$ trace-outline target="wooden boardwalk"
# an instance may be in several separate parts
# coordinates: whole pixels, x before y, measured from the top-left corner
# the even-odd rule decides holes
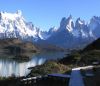
[[[69,86],[84,86],[84,84],[81,73],[80,74],[80,70],[72,70],[71,76],[69,84]]]
[[[93,68],[93,66],[87,66],[83,67],[73,68],[72,71],[69,83],[69,86],[84,86],[83,78],[81,74],[80,70],[83,69]]]

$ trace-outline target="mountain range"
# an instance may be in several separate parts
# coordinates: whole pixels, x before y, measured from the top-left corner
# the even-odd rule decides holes
[[[44,47],[47,47],[48,45],[57,46],[62,48],[73,49],[71,48],[75,49],[82,48],[93,41],[100,37],[100,17],[94,16],[92,17],[88,23],[87,23],[83,20],[80,19],[82,18],[77,18],[75,22],[74,22],[72,17],[71,14],[68,18],[64,17],[61,20],[60,24],[58,28],[53,27],[51,28],[47,31],[43,31],[39,28],[34,26],[32,23],[33,22],[27,22],[24,18],[21,11],[19,10],[15,13],[0,12],[0,39],[11,38],[18,38],[24,41],[30,41],[36,44],[37,45]]]

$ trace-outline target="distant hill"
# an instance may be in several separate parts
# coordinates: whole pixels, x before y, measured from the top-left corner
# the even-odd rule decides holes
[[[20,59],[25,58],[23,59],[28,59],[32,54],[33,53],[39,52],[39,49],[37,48],[36,47],[32,42],[24,42],[21,40],[17,38],[9,38],[11,39],[7,38],[8,39],[0,39],[0,56],[4,55],[2,56],[7,55],[8,56],[9,54],[11,58],[12,55],[14,59],[15,58],[17,57],[19,59],[20,58]],[[19,57],[23,57],[21,58]]]
[[[31,50],[37,51],[37,49],[33,43],[31,42],[24,42],[21,40],[17,38],[9,38],[11,39],[8,38],[6,39],[0,39],[0,48],[3,49],[9,49],[11,47],[19,47],[21,49],[26,51]]]

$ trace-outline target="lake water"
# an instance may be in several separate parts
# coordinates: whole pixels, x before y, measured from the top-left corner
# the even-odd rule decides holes
[[[13,74],[17,76],[23,76],[27,75],[30,71],[27,69],[30,67],[34,67],[34,66],[43,64],[46,60],[57,59],[61,58],[66,54],[63,52],[46,52],[42,53],[34,54],[29,61],[25,62],[21,62],[13,60],[13,59],[4,58],[0,58],[0,76],[2,76],[7,77],[12,75]]]

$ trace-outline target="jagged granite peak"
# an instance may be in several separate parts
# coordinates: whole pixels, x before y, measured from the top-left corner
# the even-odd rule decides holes
[[[62,19],[60,23],[60,29],[65,29],[69,32],[71,32],[73,30],[74,26],[73,19],[72,21],[72,17],[71,14],[68,18],[64,17]]]
[[[73,32],[72,32],[74,36],[79,37],[87,37],[89,32],[88,26],[87,25],[84,20],[81,20],[80,17],[76,20],[75,25]]]
[[[85,21],[83,19],[82,21],[80,17],[78,18],[77,19],[75,25],[75,27],[79,27],[76,25],[86,25]]]
[[[100,17],[94,16],[93,16],[90,21],[89,27],[92,29],[90,30],[94,30],[99,24],[100,26]]]
[[[70,15],[67,20],[67,26],[66,27],[69,32],[73,31],[74,25],[72,18],[72,16]]]
[[[67,17],[69,18],[63,17],[60,23],[60,27],[57,29],[56,33],[50,36],[47,40],[49,43],[54,44],[58,46],[62,46],[64,48],[75,48],[79,49],[77,48],[82,48],[93,41],[94,40],[100,37],[100,17],[98,17],[94,16],[90,21],[91,22],[87,23],[83,20],[80,19],[82,18],[77,18],[75,22],[73,22],[72,16]]]
[[[88,26],[91,33],[91,37],[92,36],[96,39],[100,37],[100,17],[96,16],[93,16],[90,21],[89,25]]]
[[[66,27],[66,17],[63,17],[60,23],[60,27]]]

